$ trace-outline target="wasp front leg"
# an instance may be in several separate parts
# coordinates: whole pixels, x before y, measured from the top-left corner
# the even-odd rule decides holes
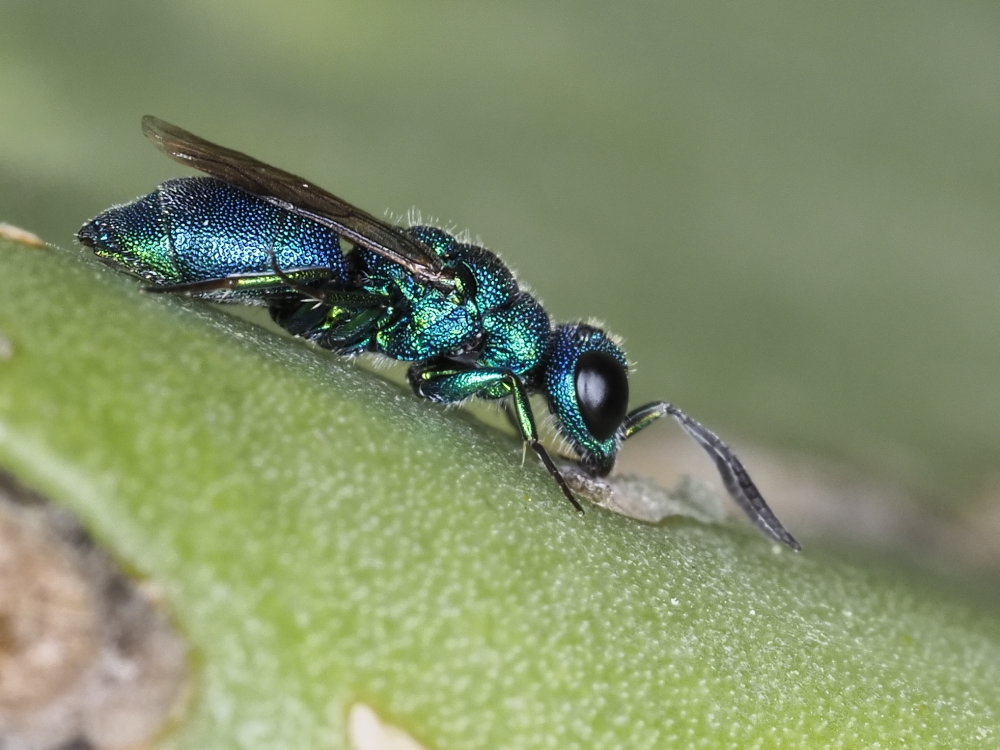
[[[437,402],[454,403],[476,395],[487,393],[493,398],[498,394],[509,395],[512,400],[514,421],[524,441],[534,452],[558,485],[565,497],[581,514],[584,510],[542,444],[538,441],[538,433],[527,390],[522,380],[514,372],[493,368],[464,368],[459,365],[438,367],[424,364],[411,366],[408,375],[409,381],[417,395]]]

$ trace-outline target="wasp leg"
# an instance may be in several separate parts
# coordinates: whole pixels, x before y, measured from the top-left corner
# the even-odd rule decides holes
[[[510,371],[492,368],[468,369],[450,367],[438,368],[416,365],[411,367],[408,376],[416,395],[438,402],[456,402],[482,393],[488,389],[494,392],[498,390],[512,396],[513,410],[513,420],[526,444],[534,451],[543,465],[556,482],[565,497],[579,513],[583,513],[583,508],[570,489],[564,478],[539,440],[537,430],[526,387],[519,377]]]
[[[622,440],[628,439],[661,417],[669,415],[677,421],[689,436],[695,440],[713,459],[729,493],[754,524],[772,538],[796,550],[800,550],[801,546],[783,526],[771,510],[740,460],[718,436],[675,406],[666,402],[654,402],[638,408],[628,414],[621,429]]]
[[[278,272],[264,272],[240,274],[234,274],[222,277],[178,284],[161,284],[145,287],[146,291],[154,293],[170,293],[212,297],[212,292],[254,292],[263,297],[274,296],[296,291],[298,286],[312,284],[320,284],[332,278],[332,270],[321,267],[310,267]],[[311,294],[317,294],[317,290],[312,290]],[[213,296],[217,299],[221,299],[218,294]]]
[[[384,298],[361,291],[322,291],[322,302],[296,299],[273,300],[268,307],[272,320],[290,333],[310,340],[322,347],[343,354],[357,354],[367,349],[374,333],[386,314]]]

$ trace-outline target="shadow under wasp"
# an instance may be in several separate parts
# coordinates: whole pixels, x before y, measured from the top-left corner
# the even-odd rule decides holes
[[[143,132],[160,149],[179,162],[211,176],[167,180],[146,196],[103,212],[80,228],[78,239],[104,261],[146,281],[151,291],[181,293],[214,301],[264,305],[278,325],[325,348],[347,355],[369,352],[409,363],[408,380],[418,397],[453,404],[470,398],[503,399],[523,442],[532,449],[574,508],[583,509],[539,437],[529,395],[543,394],[559,432],[575,452],[583,474],[598,478],[611,472],[621,444],[663,416],[670,416],[712,457],[731,497],[764,533],[796,550],[800,546],[773,514],[737,456],[714,433],[665,400],[628,410],[627,358],[615,339],[601,328],[582,322],[553,325],[540,303],[517,285],[512,273],[492,252],[431,226],[400,227],[379,219],[303,179],[148,115],[142,119]]]

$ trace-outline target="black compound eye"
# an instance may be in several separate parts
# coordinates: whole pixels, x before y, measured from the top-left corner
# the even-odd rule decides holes
[[[575,374],[575,388],[580,411],[587,428],[596,439],[601,441],[609,439],[622,423],[626,415],[628,400],[628,382],[625,367],[610,354],[598,351],[582,353],[578,361]]]

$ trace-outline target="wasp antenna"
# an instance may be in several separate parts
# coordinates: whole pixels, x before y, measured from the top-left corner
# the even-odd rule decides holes
[[[738,505],[758,527],[772,538],[795,550],[801,550],[801,545],[784,527],[771,510],[745,468],[735,454],[717,435],[673,405],[664,402],[663,407],[667,414],[673,417],[681,426],[713,459],[727,489]]]
[[[674,418],[689,436],[693,438],[712,458],[729,493],[737,504],[759,529],[775,540],[795,550],[801,550],[801,545],[783,526],[771,510],[741,462],[730,448],[713,432],[672,404],[660,401],[638,408],[628,415],[621,429],[622,439],[628,439],[660,417],[668,415]]]

